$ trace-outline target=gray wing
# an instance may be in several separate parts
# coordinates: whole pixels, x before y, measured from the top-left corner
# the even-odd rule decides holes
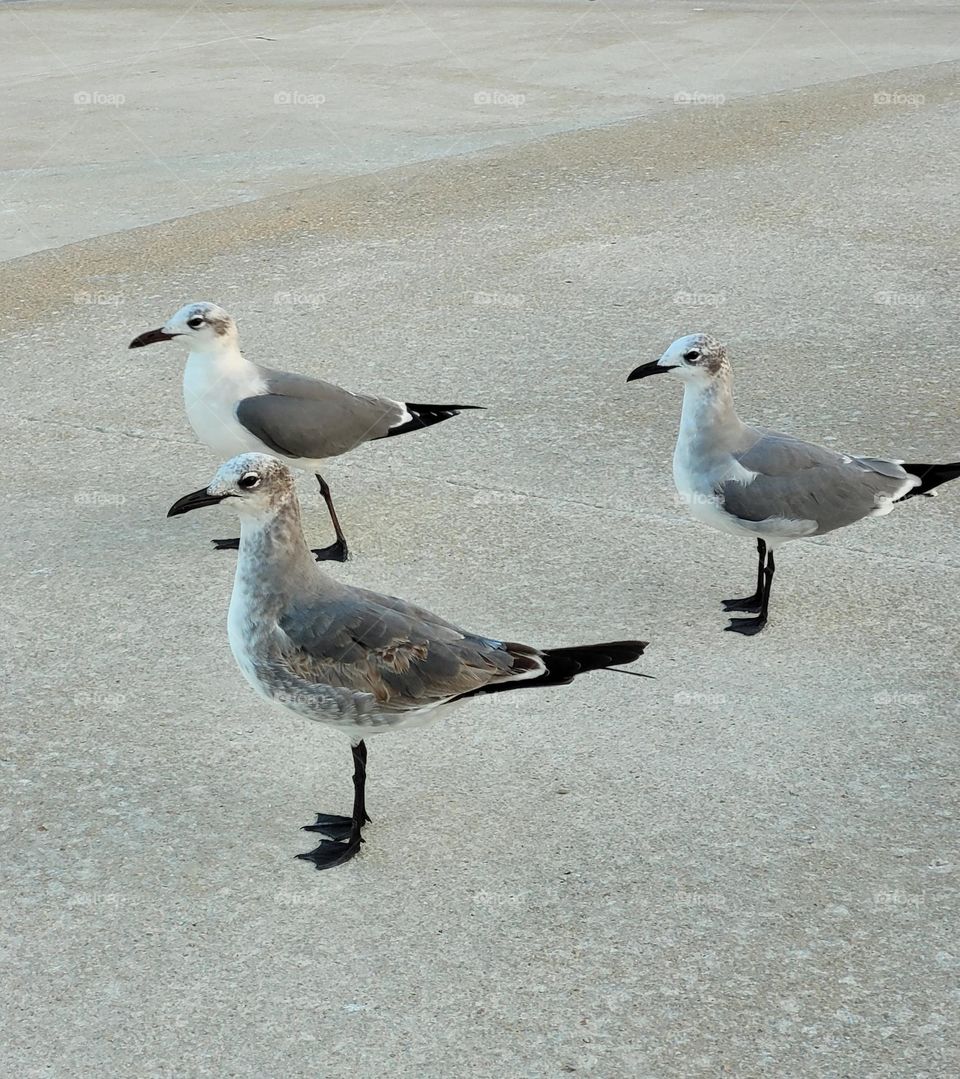
[[[387,398],[355,394],[329,382],[260,368],[268,389],[268,393],[240,400],[236,410],[237,419],[248,431],[275,452],[290,458],[321,459],[340,455],[369,440],[382,437],[393,427],[403,422],[405,411],[402,404]]]
[[[884,508],[913,484],[913,480],[900,465],[892,461],[846,455],[775,432],[761,430],[756,440],[736,457],[742,467],[757,475],[746,483],[728,479],[719,487],[725,510],[742,520],[755,522],[771,519],[814,522],[817,528],[809,534],[818,535],[855,522]]]
[[[492,682],[513,679],[544,668],[535,649],[475,636],[401,600],[352,589],[347,596],[331,601],[306,603],[286,611],[279,624],[290,645],[282,651],[284,664],[297,678],[374,696],[379,710],[401,712],[434,704],[482,688]]]

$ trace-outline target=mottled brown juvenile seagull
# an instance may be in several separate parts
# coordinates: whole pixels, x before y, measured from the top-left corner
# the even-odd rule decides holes
[[[441,717],[460,701],[483,693],[567,684],[580,674],[633,661],[643,653],[645,641],[623,641],[547,650],[475,635],[424,609],[397,598],[338,583],[316,565],[303,537],[299,505],[290,469],[266,454],[243,454],[221,465],[210,485],[179,499],[168,512],[169,517],[225,501],[242,520],[239,556],[228,619],[229,643],[242,674],[261,695],[297,714],[341,730],[352,740],[354,767],[354,805],[350,818],[321,814],[306,829],[329,837],[314,850],[298,856],[323,869],[348,860],[359,850],[365,821],[366,736],[425,725]]]
[[[757,584],[753,596],[722,601],[726,611],[756,612],[753,618],[733,618],[726,629],[749,636],[766,626],[771,585],[775,568],[773,549],[786,541],[824,534],[868,517],[887,515],[897,503],[917,495],[928,495],[941,484],[960,477],[960,462],[942,464],[912,463],[842,454],[788,435],[743,423],[735,412],[732,391],[732,372],[724,345],[705,334],[693,334],[675,340],[659,359],[636,368],[627,381],[668,373],[684,382],[684,398],[673,464],[675,486],[695,519],[726,532],[755,539],[758,552]]]
[[[364,443],[422,429],[457,415],[460,410],[483,408],[471,405],[412,404],[380,396],[353,393],[326,381],[267,368],[247,361],[240,351],[237,328],[232,316],[215,304],[202,302],[185,305],[161,328],[143,333],[131,342],[130,349],[174,339],[189,350],[183,380],[183,395],[188,418],[196,434],[222,459],[246,452],[270,453],[293,466],[315,473],[336,532],[336,543],[314,552],[319,560],[347,560],[347,544],[335,510],[329,488],[320,473],[325,460],[345,453]],[[237,549],[238,539],[214,540],[216,549]]]

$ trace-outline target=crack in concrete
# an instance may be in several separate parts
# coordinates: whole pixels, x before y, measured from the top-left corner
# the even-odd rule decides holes
[[[435,483],[484,494],[507,496],[555,505],[577,507],[613,516],[640,521],[648,520],[673,525],[688,524],[690,519],[684,514],[667,514],[654,511],[633,512],[612,506],[507,487],[493,487],[478,483],[406,472],[407,477],[419,483]],[[89,425],[35,416],[0,413],[4,418],[51,426],[57,426],[89,433],[104,434],[130,438],[140,441],[153,441],[161,445],[202,446],[202,443],[166,437],[155,433],[108,427],[103,425]],[[920,567],[934,567],[940,570],[960,570],[960,564],[949,562],[909,559],[896,555],[844,544],[818,537],[805,540],[817,546],[875,560],[880,563],[889,563]],[[348,467],[377,476],[391,476],[395,472],[391,469],[380,469],[351,460]]]

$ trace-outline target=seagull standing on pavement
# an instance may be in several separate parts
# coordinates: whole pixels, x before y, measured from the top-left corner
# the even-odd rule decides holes
[[[579,674],[633,661],[643,653],[645,642],[625,641],[545,650],[477,635],[404,600],[341,584],[317,567],[303,537],[299,505],[291,472],[282,462],[262,454],[243,454],[221,465],[210,485],[183,497],[169,509],[168,517],[224,502],[238,513],[241,523],[239,556],[228,618],[228,640],[242,674],[261,695],[303,717],[333,726],[352,740],[354,769],[354,806],[350,817],[318,814],[316,822],[305,829],[329,837],[313,850],[297,856],[322,869],[337,865],[358,853],[365,822],[366,736],[426,725],[448,712],[454,704],[480,694],[569,683]]]
[[[255,365],[242,357],[235,320],[216,304],[201,302],[182,307],[163,327],[141,334],[129,344],[130,349],[175,339],[189,350],[183,380],[183,395],[188,418],[197,436],[222,459],[246,452],[267,452],[298,468],[314,472],[336,533],[336,543],[314,552],[318,560],[347,560],[348,548],[327,484],[319,472],[325,460],[345,453],[366,442],[395,436],[436,424],[457,415],[460,410],[482,408],[471,405],[414,404],[380,396],[357,394],[325,381]],[[237,549],[238,539],[213,540],[216,549]]]
[[[725,611],[756,612],[754,617],[732,619],[726,629],[750,636],[760,631],[767,622],[770,591],[775,569],[774,548],[789,540],[821,535],[868,517],[888,515],[896,503],[917,495],[928,495],[941,484],[960,477],[960,462],[942,464],[912,463],[842,454],[777,432],[744,424],[735,413],[732,391],[732,373],[725,346],[708,335],[696,334],[676,339],[658,360],[634,369],[627,381],[668,373],[684,382],[684,398],[673,464],[675,486],[695,519],[726,532],[756,540],[758,555],[757,583],[753,596],[722,601]]]

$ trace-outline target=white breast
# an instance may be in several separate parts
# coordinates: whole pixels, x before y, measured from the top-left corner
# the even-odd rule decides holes
[[[681,500],[695,519],[719,530],[739,535],[750,534],[740,523],[723,509],[714,489],[714,478],[706,473],[699,473],[682,451],[679,442],[674,457],[674,478],[676,487]]]
[[[211,354],[190,353],[184,372],[183,383],[184,404],[189,421],[198,437],[220,457],[226,459],[245,452],[272,452],[238,423],[235,413],[237,403],[245,398],[266,392],[266,388],[255,367],[245,361],[239,353]]]
[[[255,633],[263,627],[256,625],[256,612],[251,589],[238,571],[228,611],[228,640],[236,662],[243,676],[258,693],[266,698],[271,699],[270,695],[262,684],[257,676],[251,645]]]
[[[701,425],[709,420],[709,401],[689,391],[685,396],[680,428],[673,460],[673,469],[675,484],[681,500],[695,519],[721,531],[738,535],[757,535],[756,526],[739,520],[726,512],[716,492],[727,481],[750,482],[756,474],[744,468],[732,455],[718,452],[708,458],[694,448],[699,445],[695,437]]]

